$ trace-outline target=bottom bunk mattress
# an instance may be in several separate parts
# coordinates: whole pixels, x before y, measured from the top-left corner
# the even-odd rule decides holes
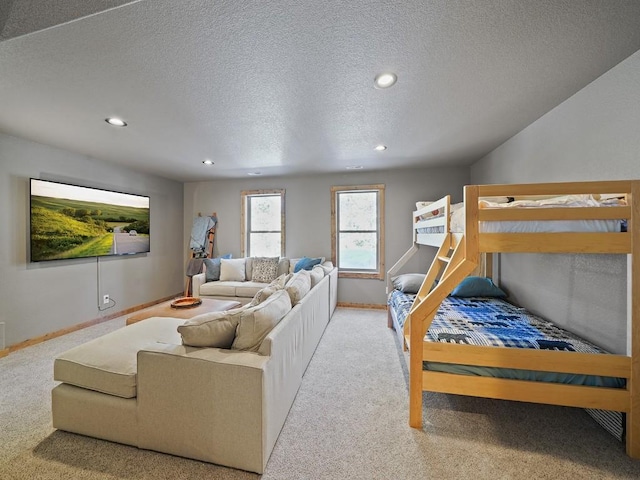
[[[477,297],[447,297],[442,303],[425,337],[425,341],[459,343],[483,346],[561,350],[588,353],[608,353],[595,345],[529,312],[524,308],[515,306],[499,298]],[[618,388],[625,387],[625,380],[621,378],[564,373],[428,362],[424,362],[423,369],[428,370],[467,375],[488,376],[511,379]],[[416,295],[395,290],[390,294],[388,302],[396,329],[401,332]],[[594,411],[586,410],[604,427],[620,440],[623,436],[623,416],[620,412]]]

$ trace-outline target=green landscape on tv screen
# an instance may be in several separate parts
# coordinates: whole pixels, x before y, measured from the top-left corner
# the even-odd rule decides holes
[[[149,224],[150,220],[149,207],[149,197],[35,179],[31,179],[30,212],[30,249],[32,262],[111,255],[123,255],[150,252]]]

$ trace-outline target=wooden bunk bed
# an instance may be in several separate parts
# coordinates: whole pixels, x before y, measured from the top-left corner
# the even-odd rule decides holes
[[[410,309],[404,325],[404,347],[409,349],[409,424],[415,428],[422,428],[422,392],[426,391],[614,411],[626,413],[626,453],[633,458],[640,458],[640,251],[640,200],[640,181],[618,181],[504,185],[467,185],[464,190],[464,224],[461,232],[451,232],[451,204],[448,196],[413,212],[414,237],[412,246],[388,272],[388,294],[391,288],[391,277],[399,272],[420,245],[436,246],[438,250]],[[479,346],[457,343],[426,341],[425,336],[442,302],[463,279],[477,268],[482,254],[499,252],[540,253],[600,253],[628,255],[628,317],[630,337],[627,355],[599,354],[546,350]],[[621,378],[625,380],[624,388],[612,388],[445,373],[423,369],[423,362],[568,373]],[[608,232],[572,232],[486,233],[490,222],[543,222],[563,220],[626,220],[626,231]],[[538,208],[479,208],[487,203],[478,201],[487,197],[536,198],[583,194],[597,197],[606,195],[624,198],[626,205],[613,206]]]

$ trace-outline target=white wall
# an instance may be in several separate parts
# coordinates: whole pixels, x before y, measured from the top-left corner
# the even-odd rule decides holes
[[[277,178],[249,178],[245,180],[226,180],[190,183],[185,184],[184,214],[185,218],[185,249],[189,236],[191,225],[190,220],[200,212],[204,215],[216,211],[219,219],[214,250],[218,253],[231,253],[235,256],[240,256],[240,194],[241,190],[285,188],[286,192],[286,255],[290,257],[311,256],[331,257],[331,233],[330,186],[377,184],[385,184],[386,268],[394,264],[412,244],[411,212],[415,209],[415,201],[437,199],[449,193],[457,197],[453,200],[462,201],[462,186],[469,181],[469,168],[458,168],[421,169],[363,173],[357,172],[341,174]],[[339,282],[339,302],[361,304],[385,305],[385,282],[378,280],[341,278]],[[425,272],[436,249],[424,247],[411,264],[404,270]]]
[[[509,183],[633,179],[640,179],[640,50],[532,124],[471,167],[472,183]],[[626,344],[626,258],[619,255],[510,255],[501,255],[500,275],[502,284],[517,302],[573,330],[616,353],[624,353]]]
[[[11,136],[0,134],[0,322],[6,322],[6,346],[11,345],[103,316],[180,292],[184,284],[183,268],[186,257],[182,239],[183,221],[183,184],[131,171],[126,168]],[[29,198],[29,177],[109,189],[150,196],[151,253],[128,257],[102,257],[99,262],[101,292],[97,292],[98,276],[98,264],[96,258],[32,263],[28,260]],[[98,298],[107,292],[117,302],[117,306],[103,312],[98,311]]]

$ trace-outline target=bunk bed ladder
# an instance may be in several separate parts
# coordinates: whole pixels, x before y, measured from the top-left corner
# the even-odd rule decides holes
[[[412,306],[405,325],[405,343],[409,343],[410,355],[410,427],[421,428],[422,424],[422,397],[423,385],[422,380],[423,360],[423,339],[442,302],[457,285],[477,267],[477,261],[473,261],[466,256],[466,243],[463,237],[452,250],[451,235],[448,235],[438,251]],[[433,285],[440,272],[442,272],[438,283],[434,287]],[[417,319],[414,323],[411,318]]]

